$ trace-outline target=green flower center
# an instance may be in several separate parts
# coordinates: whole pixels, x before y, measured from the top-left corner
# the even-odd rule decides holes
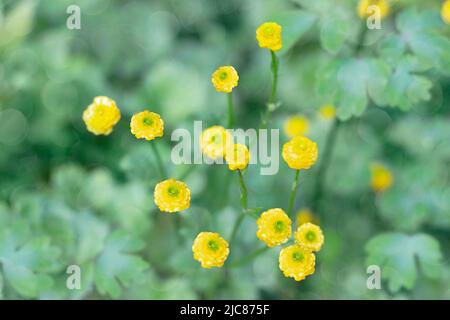
[[[178,187],[175,185],[173,185],[169,187],[167,191],[169,195],[174,197],[178,196],[180,191]]]
[[[143,123],[148,126],[154,125],[152,124],[154,123],[153,120],[150,118],[144,118]]]
[[[217,251],[219,249],[219,245],[217,241],[215,240],[210,240],[208,243],[208,248],[212,250],[213,251]]]
[[[276,221],[274,225],[274,227],[276,232],[282,232],[284,229],[284,222],[279,220],[280,221]]]
[[[228,75],[227,72],[221,72],[219,75],[220,80],[224,80],[227,79]]]
[[[267,27],[264,32],[266,36],[272,36],[274,33],[274,29],[271,27]]]
[[[294,252],[292,255],[292,259],[297,262],[299,262],[303,261],[304,257],[303,253],[299,252]]]
[[[211,137],[210,142],[216,144],[220,144],[222,143],[222,139],[221,135],[215,135]]]
[[[306,240],[310,241],[308,242],[313,242],[316,238],[316,236],[314,232],[312,231],[308,231],[305,236]]]

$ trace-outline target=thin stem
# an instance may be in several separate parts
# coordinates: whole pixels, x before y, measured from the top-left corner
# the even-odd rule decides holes
[[[291,216],[293,206],[297,189],[298,185],[298,181],[299,175],[300,170],[296,170],[294,181],[292,185],[290,200],[289,199],[288,213],[287,211],[288,216]]]
[[[241,170],[237,170],[238,172],[239,179],[241,190],[241,201],[243,209],[246,210],[248,205],[247,196],[247,190],[243,177],[243,175]]]
[[[270,248],[266,246],[264,246],[254,251],[248,255],[240,259],[233,262],[228,265],[228,268],[233,268],[241,266],[251,261],[256,258],[256,257],[269,250]]]
[[[150,143],[153,149],[153,151],[155,155],[159,169],[161,178],[163,178],[163,179],[167,177],[167,173],[165,167],[163,163],[160,155],[155,143],[153,142]]]
[[[243,221],[246,215],[246,212],[248,207],[247,194],[247,190],[243,177],[241,170],[238,170],[239,181],[240,183],[241,195],[242,211],[240,215],[237,219],[233,227],[232,232],[230,238],[230,245],[232,245],[235,241],[239,228]]]
[[[270,50],[271,56],[271,63],[272,79],[271,94],[270,94],[266,110],[264,114],[262,119],[262,123],[261,127],[263,128],[267,128],[268,123],[271,113],[275,108],[274,104],[276,99],[277,88],[278,78],[278,65],[279,67],[278,59],[274,51]]]
[[[233,128],[234,123],[233,108],[233,103],[232,92],[231,92],[227,94],[228,106],[228,115],[227,128]]]

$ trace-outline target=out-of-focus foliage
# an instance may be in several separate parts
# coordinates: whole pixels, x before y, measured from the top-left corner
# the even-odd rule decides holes
[[[368,30],[360,37],[365,24],[356,14],[357,0],[307,0],[189,0],[121,1],[107,0],[0,0],[0,298],[78,299],[133,298],[137,299],[258,298],[290,299],[347,298],[450,298],[449,236],[450,232],[450,27],[439,18],[441,1],[392,0],[392,13],[382,21],[382,30]],[[274,112],[269,127],[282,128],[286,117],[300,113],[310,120],[308,136],[319,144],[319,163],[333,122],[321,119],[317,113],[323,103],[335,104],[341,123],[335,135],[334,146],[317,215],[325,235],[325,244],[317,259],[316,273],[301,283],[283,277],[278,267],[279,247],[266,252],[244,266],[204,271],[192,257],[191,243],[199,231],[215,231],[227,239],[240,210],[238,179],[223,166],[176,166],[170,162],[170,132],[177,127],[193,131],[193,120],[204,120],[204,126],[222,124],[226,110],[225,96],[216,93],[210,82],[210,74],[220,65],[234,65],[240,75],[239,86],[234,90],[237,126],[247,128],[257,127],[270,91],[270,55],[256,45],[255,30],[260,24],[273,19],[283,26],[283,48],[280,53],[278,98],[282,105]],[[165,122],[165,136],[157,142],[171,176],[185,179],[192,192],[191,208],[178,215],[163,214],[154,208],[152,192],[159,179],[156,161],[148,143],[136,140],[128,130],[131,114],[147,109],[160,113]],[[255,215],[271,207],[286,208],[293,172],[282,162],[276,176],[261,176],[257,165],[250,165],[244,176],[249,188],[249,205]],[[99,94],[115,99],[123,117],[109,137],[94,136],[87,131],[81,118],[83,109]],[[256,221],[247,217],[229,256],[229,263],[262,246],[256,237]],[[370,164],[381,161],[393,171],[394,183],[390,189],[377,195],[370,188]],[[318,166],[302,174],[295,209],[313,206]],[[381,267],[383,281],[381,290],[368,290],[366,266],[375,264]],[[67,266],[80,265],[82,272],[81,290],[67,290]],[[69,30],[66,26],[67,6],[78,5],[81,10],[81,30]]]

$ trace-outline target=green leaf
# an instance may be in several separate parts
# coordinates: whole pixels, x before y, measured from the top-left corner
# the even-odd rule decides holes
[[[96,263],[95,272],[95,284],[100,294],[108,294],[114,298],[120,297],[122,290],[121,285],[128,286],[135,278],[139,276],[148,268],[148,264],[140,257],[134,254],[144,247],[144,242],[122,231],[116,231],[107,238],[105,247],[98,259]]]
[[[6,17],[3,21],[0,18],[0,47],[7,45],[11,45],[11,43],[16,41],[30,32],[33,23],[35,10],[35,2],[31,0],[24,0],[14,7],[14,8]]]
[[[270,19],[273,21],[281,25],[282,27],[282,40],[283,44],[282,49],[278,53],[281,55],[285,54],[301,37],[304,33],[305,34],[315,21],[315,16],[308,12],[300,10],[296,10],[294,11],[290,11],[275,15]]]
[[[322,47],[331,53],[335,54],[339,52],[346,40],[349,34],[350,27],[348,19],[340,19],[331,17],[331,18],[325,20],[322,24],[320,32],[320,39]]]
[[[384,233],[373,238],[366,244],[366,251],[368,255],[366,262],[367,265],[378,265],[381,269],[382,278],[388,282],[389,291],[396,292],[403,288],[412,289],[416,282],[418,274],[418,267],[426,277],[435,279],[439,276],[442,266],[442,256],[438,241],[434,238],[425,234],[408,235],[399,233]],[[416,265],[416,259],[419,263],[419,266]]]
[[[6,228],[0,230],[0,260],[5,281],[16,291],[21,295],[28,298],[36,298],[40,291],[52,286],[52,280],[48,273],[56,271],[59,267],[58,262],[59,250],[51,246],[49,238],[45,237],[34,237],[30,235],[30,231],[24,223],[16,223]]]

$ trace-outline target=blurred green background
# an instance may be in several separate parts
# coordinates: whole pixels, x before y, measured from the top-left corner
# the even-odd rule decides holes
[[[450,299],[450,170],[450,26],[444,24],[439,14],[442,1],[391,1],[392,11],[382,23],[382,29],[367,31],[362,43],[358,43],[364,23],[356,14],[357,0],[307,0],[158,0],[146,1],[90,0],[0,0],[0,297],[6,299],[199,299],[206,298],[229,299]],[[214,91],[209,75],[220,65],[234,65],[241,79],[234,93],[238,127],[256,128],[270,91],[270,54],[258,47],[254,32],[261,23],[272,20],[282,24],[284,46],[280,56],[279,108],[274,112],[269,127],[282,128],[286,117],[302,113],[311,123],[307,136],[319,143],[319,163],[331,124],[318,116],[319,107],[327,102],[336,105],[341,123],[337,130],[322,197],[316,215],[325,234],[325,246],[317,256],[316,273],[300,283],[284,277],[278,267],[279,248],[273,248],[242,267],[205,270],[192,258],[191,243],[199,231],[215,231],[227,238],[240,211],[238,179],[223,166],[176,166],[170,163],[170,132],[177,127],[192,130],[193,120],[203,120],[205,125],[225,124],[226,97]],[[132,113],[147,109],[160,113],[165,121],[165,136],[157,142],[172,177],[184,176],[192,192],[191,208],[178,215],[161,214],[154,206],[152,194],[159,177],[150,144],[135,139],[128,130]],[[281,159],[279,174],[262,177],[256,164],[245,172],[251,208],[287,208],[288,196],[294,174]],[[106,95],[116,100],[123,117],[110,136],[94,136],[87,131],[80,114],[97,95]],[[236,259],[260,247],[254,219],[246,218],[228,260]],[[370,189],[370,164],[374,162],[384,163],[394,174],[394,186],[380,195]],[[311,207],[318,165],[301,175],[295,210]],[[73,264],[82,266],[82,290],[66,289],[66,267]],[[375,264],[381,267],[383,281],[381,290],[368,290],[366,267]],[[81,7],[81,30],[69,30],[66,25],[68,5]]]

